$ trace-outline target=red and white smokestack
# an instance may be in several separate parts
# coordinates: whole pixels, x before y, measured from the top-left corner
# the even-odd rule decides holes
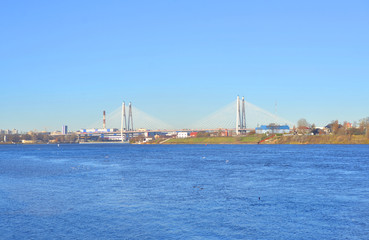
[[[103,129],[106,129],[106,113],[104,109],[103,114]]]

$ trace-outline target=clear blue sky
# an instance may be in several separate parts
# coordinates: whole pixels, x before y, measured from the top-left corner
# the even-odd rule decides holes
[[[66,123],[73,130],[88,126],[101,117],[102,110],[111,111],[119,107],[122,101],[132,101],[135,106],[173,125],[203,117],[236,99],[237,94],[245,96],[249,102],[274,113],[274,104],[278,103],[277,114],[293,122],[305,117],[309,122],[323,125],[335,119],[353,121],[369,116],[369,1],[171,1],[8,1],[0,2],[0,78],[1,84],[0,129],[41,130],[56,130]]]

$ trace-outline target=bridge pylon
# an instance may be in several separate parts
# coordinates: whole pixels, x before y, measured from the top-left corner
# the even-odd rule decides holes
[[[122,142],[123,142],[130,139],[133,135],[132,131],[134,130],[133,127],[133,121],[132,106],[131,102],[129,103],[128,118],[128,122],[127,124],[126,110],[125,106],[125,102],[122,103],[121,123],[121,138]]]
[[[133,121],[132,110],[132,106],[130,101],[129,105],[129,109],[128,122],[128,131],[132,131],[134,130],[133,127]],[[129,138],[132,137],[133,137],[133,133],[131,133]]]
[[[246,134],[246,119],[245,104],[245,100],[243,96],[242,98],[242,102],[240,102],[240,99],[238,95],[237,97],[237,101],[236,105],[237,109],[236,118],[236,135],[245,134]]]

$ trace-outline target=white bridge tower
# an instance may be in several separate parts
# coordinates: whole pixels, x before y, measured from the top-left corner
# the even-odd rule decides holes
[[[237,135],[242,134],[246,134],[246,119],[245,104],[245,100],[243,96],[242,98],[242,102],[240,102],[240,99],[238,95],[237,97],[237,102],[236,124],[236,133]]]

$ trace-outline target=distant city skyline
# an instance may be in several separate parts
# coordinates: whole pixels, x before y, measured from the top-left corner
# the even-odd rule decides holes
[[[0,9],[0,19],[3,24],[0,42],[0,75],[2,92],[0,129],[63,131],[61,126],[66,125],[70,131],[86,128],[103,117],[102,111],[107,110],[107,116],[121,105],[122,101],[132,102],[135,107],[165,122],[180,126],[205,117],[234,101],[237,95],[244,96],[247,101],[274,114],[277,102],[277,115],[294,123],[302,118],[321,127],[334,120],[354,122],[369,116],[369,67],[369,1],[310,1],[305,3],[293,1],[270,2],[266,1],[249,2],[243,1],[188,1],[184,2],[154,1],[127,2],[67,1],[60,2],[6,1]]]

